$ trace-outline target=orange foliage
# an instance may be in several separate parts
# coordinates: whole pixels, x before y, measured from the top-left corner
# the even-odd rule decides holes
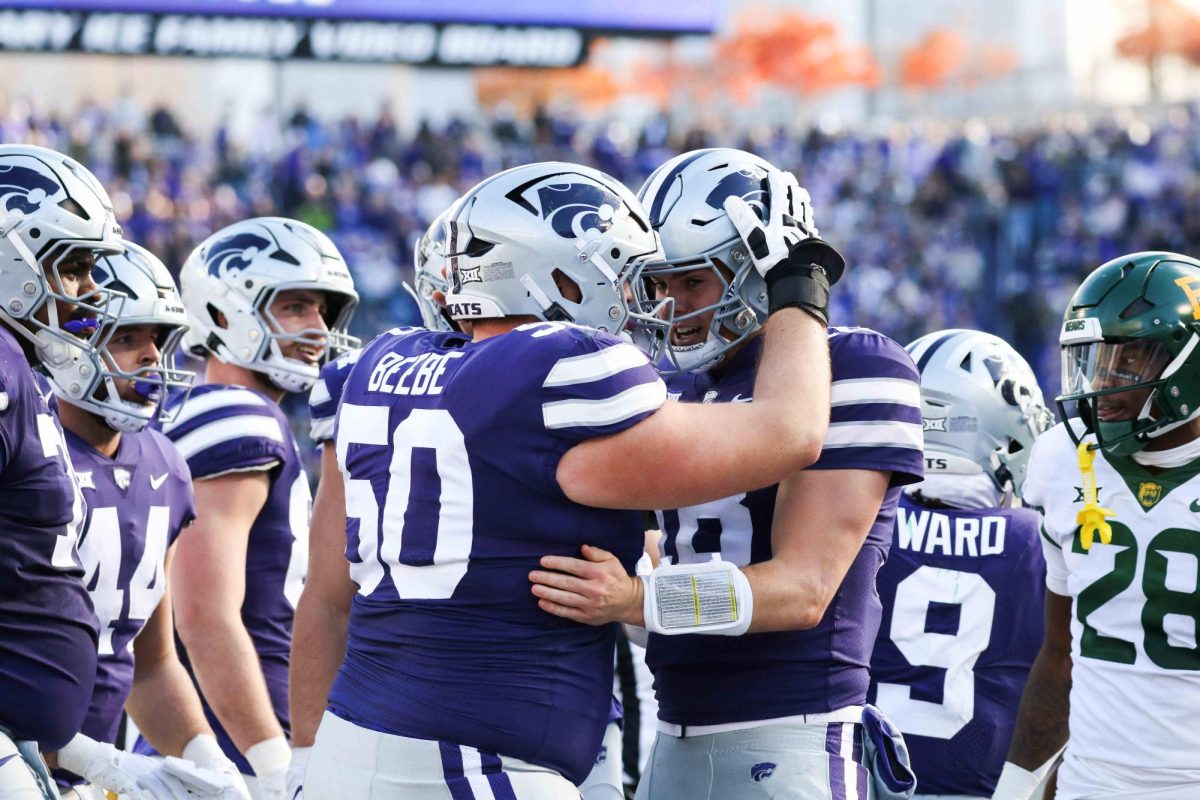
[[[786,89],[802,95],[811,95],[850,85],[876,86],[881,73],[865,48],[850,46],[843,41],[835,23],[808,17],[798,12],[788,12],[777,17],[769,27],[763,27],[760,19],[751,20],[752,13],[745,15],[733,37],[718,43],[717,56],[720,65],[748,89],[767,84]]]
[[[950,78],[960,72],[965,65],[968,47],[962,34],[948,29],[936,29],[926,34],[921,41],[903,52],[900,67],[900,79],[903,86],[910,88],[938,88],[944,86]]]
[[[488,108],[504,100],[516,106],[519,111],[526,113],[557,98],[568,97],[584,106],[601,107],[615,102],[624,90],[611,74],[595,67],[584,65],[576,68],[550,69],[516,68],[507,67],[480,69],[475,72],[476,91],[480,104]]]
[[[1149,60],[1159,55],[1170,54],[1182,56],[1194,64],[1200,64],[1200,15],[1182,6],[1175,0],[1148,0],[1149,21],[1145,27],[1130,32],[1118,40],[1116,47],[1119,54],[1132,59]]]

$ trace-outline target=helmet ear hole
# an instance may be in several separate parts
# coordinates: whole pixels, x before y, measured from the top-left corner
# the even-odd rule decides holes
[[[583,295],[578,283],[559,269],[555,268],[551,274],[557,288],[562,297],[567,300],[574,303],[581,303]]]
[[[229,326],[224,314],[213,305],[210,303],[206,305],[207,314],[208,313],[213,324],[217,327],[225,329]]]

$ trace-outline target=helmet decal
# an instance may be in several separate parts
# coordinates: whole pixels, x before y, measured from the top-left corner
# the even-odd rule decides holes
[[[253,233],[243,232],[217,242],[209,249],[206,260],[206,264],[209,274],[215,277],[223,277],[230,272],[243,270],[249,267],[258,253],[271,245],[270,240]]]
[[[556,233],[566,239],[586,238],[588,230],[604,233],[611,228],[614,215],[622,205],[621,198],[599,186],[586,184],[555,184],[537,189],[543,218],[547,219]]]
[[[724,214],[723,203],[726,197],[737,196],[744,200],[764,222],[767,220],[768,184],[766,171],[757,167],[748,167],[735,172],[732,172],[721,179],[717,185],[705,198],[705,204]]]
[[[35,213],[45,201],[59,193],[62,189],[54,180],[34,169],[17,165],[0,166],[0,206],[6,211],[18,211],[25,215]]]

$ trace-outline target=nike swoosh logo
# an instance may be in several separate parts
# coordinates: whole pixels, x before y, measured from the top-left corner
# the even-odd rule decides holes
[[[1193,513],[1200,513],[1200,499],[1192,501],[1189,507]]]
[[[753,397],[742,397],[740,393],[731,398],[731,402],[738,403],[748,403],[753,401]]]
[[[163,484],[170,473],[165,473],[160,476],[151,476],[150,481],[152,490],[158,490]]]

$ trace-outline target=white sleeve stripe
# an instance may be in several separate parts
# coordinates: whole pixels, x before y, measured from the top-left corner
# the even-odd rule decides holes
[[[325,380],[323,379],[318,379],[312,388],[309,401],[310,406],[320,405],[328,402],[332,399]]]
[[[892,421],[860,421],[835,423],[830,425],[822,448],[871,447],[892,447],[921,450],[923,446],[922,425],[915,423]]]
[[[279,421],[273,416],[245,415],[218,419],[189,433],[176,441],[175,445],[185,459],[190,459],[196,454],[212,446],[237,438],[265,438],[284,443],[284,438]]]
[[[254,393],[246,390],[219,390],[195,397],[189,398],[184,404],[177,417],[171,422],[163,427],[163,432],[168,433],[191,420],[199,416],[217,409],[243,405],[267,406],[266,400]]]
[[[326,418],[312,418],[310,428],[310,437],[315,443],[319,444],[333,439],[335,418],[331,416]]]
[[[836,381],[832,383],[831,398],[831,405],[835,407],[848,405],[877,403],[884,404],[900,404],[920,408],[921,403],[920,386],[912,380],[888,378],[869,378]]]
[[[610,377],[626,370],[649,364],[647,357],[638,349],[628,344],[618,344],[599,351],[583,355],[560,359],[549,372],[543,384],[544,388],[558,387],[590,382]]]
[[[638,414],[658,409],[666,400],[666,386],[660,379],[650,383],[640,384],[611,397],[595,400],[585,400],[577,399],[557,401],[543,404],[543,419],[546,429],[555,429],[575,427],[596,427],[618,423]]]

